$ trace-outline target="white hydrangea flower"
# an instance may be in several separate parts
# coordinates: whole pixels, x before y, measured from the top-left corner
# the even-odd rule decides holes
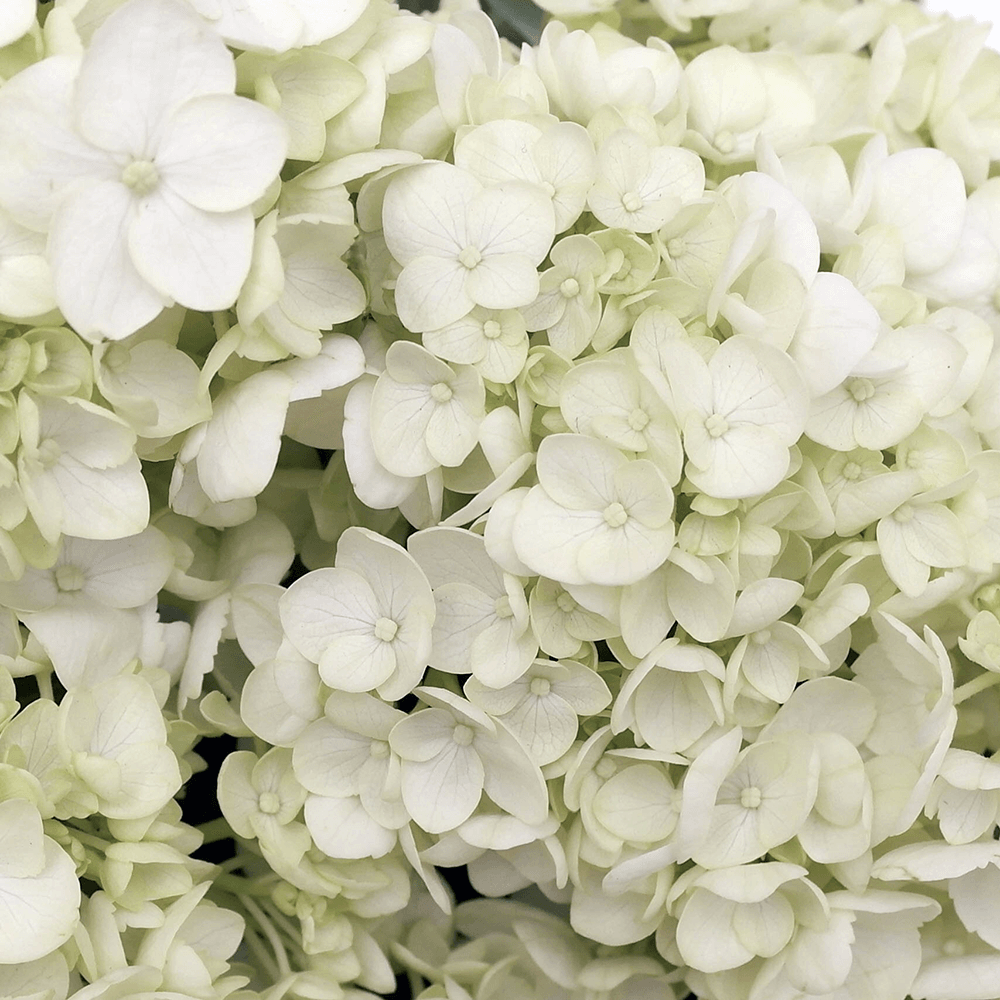
[[[182,784],[177,758],[169,745],[166,723],[152,686],[142,677],[120,674],[91,687],[74,689],[59,705],[61,733],[60,748],[65,764],[96,797],[98,810],[107,817],[117,819],[135,819],[153,814],[170,800]]]
[[[317,0],[249,0],[190,0],[192,6],[212,23],[222,38],[235,47],[248,50],[280,53],[296,47],[313,46],[338,35],[350,28],[363,14],[367,5],[366,0],[340,0],[330,3]]]
[[[484,416],[485,391],[481,377],[475,369],[465,365],[449,366],[425,349],[408,341],[396,341],[386,351],[385,369],[372,390],[370,411],[371,437],[375,456],[385,469],[396,476],[411,477],[423,475],[440,466],[459,466],[476,445],[479,425]]]
[[[476,305],[494,309],[516,308],[532,302],[538,293],[537,265],[543,260],[554,239],[555,223],[551,200],[535,185],[514,181],[486,188],[469,172],[443,162],[417,165],[394,176],[386,191],[382,215],[384,234],[388,249],[403,268],[396,280],[395,301],[401,322],[414,333],[437,329],[462,318]]]
[[[428,662],[435,607],[430,585],[416,561],[397,544],[363,527],[350,527],[339,537],[336,567],[321,568],[303,576],[289,587],[279,603],[282,625],[290,641],[302,655],[318,665],[324,682],[338,691],[363,692],[375,689],[388,700],[404,697],[419,681]]]
[[[539,484],[532,488],[522,502],[513,526],[513,541],[517,556],[537,573],[566,584],[598,583],[613,586],[637,582],[664,563],[674,544],[673,493],[662,472],[644,458],[631,461],[610,444],[578,434],[555,434],[545,438],[539,447],[537,465]]]
[[[672,396],[671,404],[683,432],[684,449],[688,459],[686,475],[696,487],[709,495],[722,498],[750,497],[768,492],[787,474],[790,464],[789,447],[797,441],[805,428],[809,394],[794,363],[784,353],[746,336],[733,336],[718,347],[706,362],[690,345],[677,340],[662,348],[670,360],[668,375]]]
[[[699,199],[704,192],[704,164],[696,154],[683,148],[666,146],[649,146],[639,133],[624,129],[612,134],[599,148],[597,164],[597,180],[590,189],[587,199],[590,211],[607,227],[624,229],[638,233],[651,233],[666,225],[683,206]]]
[[[426,575],[433,589],[436,608],[430,664],[438,669],[455,674],[471,673],[482,683],[492,688],[504,688],[526,672],[538,651],[537,641],[529,626],[528,606],[521,580],[501,570],[490,559],[482,537],[462,528],[435,527],[411,535],[407,542],[407,548]]]
[[[16,222],[49,235],[47,254],[61,311],[84,337],[121,339],[138,329],[174,301],[201,310],[225,309],[234,302],[249,269],[253,227],[252,203],[263,194],[284,161],[287,142],[284,124],[268,108],[233,94],[236,69],[225,45],[186,4],[173,0],[131,0],[100,25],[81,59],[56,55],[31,66],[7,83],[0,93],[0,119],[9,138],[0,165],[0,200]]]
[[[0,924],[0,960],[5,966],[36,961],[68,941],[79,921],[81,890],[74,863],[65,850],[43,831],[42,820],[36,808],[24,798],[14,796],[0,803],[0,891],[3,895],[4,909]]]
[[[395,725],[389,736],[390,748],[402,758],[401,797],[412,819],[428,833],[443,833],[463,823],[475,810],[484,792],[503,810],[529,824],[541,823],[548,811],[548,796],[541,772],[518,740],[507,728],[470,703],[444,689],[422,687],[416,691],[431,707],[412,714]]]
[[[536,184],[552,199],[555,216],[555,233],[561,233],[570,228],[584,210],[588,192],[597,175],[596,158],[593,142],[585,129],[573,122],[558,122],[543,129],[526,121],[502,120],[489,122],[471,129],[456,141],[454,154],[456,165],[470,172],[487,186],[521,179]]]
[[[463,687],[470,701],[507,726],[526,748],[534,761],[541,766],[552,763],[569,750],[577,736],[580,717],[591,717],[607,707],[611,700],[611,694],[602,678],[593,670],[575,661],[563,660],[556,662],[540,659],[534,661],[521,677],[499,689],[489,688],[474,676]]]

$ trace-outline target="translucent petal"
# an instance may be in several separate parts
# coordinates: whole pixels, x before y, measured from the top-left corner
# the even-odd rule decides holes
[[[401,321],[412,332],[422,332],[439,328],[459,320],[469,312],[476,303],[467,286],[470,273],[455,257],[420,256],[410,260],[397,277],[395,291],[395,305]]]
[[[395,831],[387,830],[370,817],[357,796],[338,798],[310,795],[305,802],[305,822],[316,845],[331,858],[342,859],[379,858],[391,851],[397,841]]]
[[[414,822],[428,833],[443,833],[456,827],[469,817],[476,808],[483,790],[484,769],[477,752],[470,746],[462,746],[452,740],[438,754],[424,761],[404,760],[402,768],[402,799]]]
[[[166,0],[141,0],[114,11],[93,34],[76,83],[77,126],[88,139],[103,148],[140,157],[148,156],[167,116],[183,102],[202,94],[232,93],[236,83],[234,61],[219,36],[187,6]]]
[[[67,941],[78,924],[81,893],[74,863],[62,848],[52,838],[44,837],[44,868],[32,878],[0,877],[0,896],[3,900],[0,923],[4,931],[0,936],[0,963],[11,964],[33,961],[50,953]]]
[[[709,973],[738,968],[751,960],[755,954],[744,946],[731,927],[732,918],[738,905],[699,888],[694,890],[680,914],[677,930],[677,947],[685,962],[693,968]]]
[[[445,163],[436,162],[428,164],[421,164],[398,173],[387,187],[382,212],[384,236],[390,252],[404,266],[419,257],[427,255],[455,258],[468,243],[466,217],[469,204],[482,190],[480,183],[467,171]]]
[[[235,303],[250,268],[254,227],[253,216],[249,208],[231,212],[205,212],[195,208],[173,191],[169,185],[161,184],[154,193],[140,203],[128,232],[129,254],[137,270],[159,293],[189,308],[205,311],[228,309]]]
[[[154,319],[169,302],[167,296],[150,286],[135,267],[128,250],[128,231],[136,206],[128,188],[116,181],[108,180],[89,186],[64,200],[54,215],[49,235],[49,256],[59,308],[82,337],[93,339],[103,336],[116,340],[122,339]]]

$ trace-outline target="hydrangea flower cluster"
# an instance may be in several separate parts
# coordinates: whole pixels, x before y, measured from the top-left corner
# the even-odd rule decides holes
[[[545,0],[548,20],[536,43],[515,47],[472,0],[418,16],[384,0],[4,0],[0,20],[0,992],[1,1000],[496,1000],[997,1000],[1000,981],[1000,505],[1000,54],[984,46],[988,27],[889,0]]]

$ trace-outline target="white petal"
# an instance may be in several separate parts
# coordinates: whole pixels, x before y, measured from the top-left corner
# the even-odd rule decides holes
[[[250,267],[254,228],[253,216],[249,208],[227,213],[207,213],[193,207],[165,184],[161,184],[157,191],[140,205],[128,233],[128,250],[137,270],[155,289],[188,308],[204,311],[228,309],[234,304]]]
[[[484,770],[478,754],[469,746],[462,746],[452,740],[440,753],[425,762],[404,760],[402,766],[402,798],[407,810],[415,822],[428,833],[443,833],[456,827],[470,816],[479,802],[483,788]]]
[[[15,219],[37,232],[46,232],[54,209],[70,185],[116,179],[121,171],[109,154],[84,141],[76,131],[71,117],[73,87],[80,60],[69,56],[55,56],[30,65],[5,82],[0,93],[0,111],[3,121],[5,139],[0,151],[0,200]]]
[[[468,205],[483,188],[471,174],[454,166],[441,162],[434,162],[398,172],[387,187],[383,203],[382,215],[384,236],[390,252],[403,265],[418,257],[427,255],[455,257],[467,245],[466,216]]]
[[[62,848],[51,838],[45,837],[44,850],[45,867],[37,876],[30,878],[0,877],[0,899],[4,900],[0,914],[0,963],[9,964],[33,961],[55,950],[69,939],[78,923],[81,893],[74,863]]]
[[[201,94],[232,92],[235,86],[235,67],[231,55],[215,31],[186,4],[173,0],[133,0],[112,13],[92,35],[76,85],[77,120],[81,131],[91,141],[103,148],[147,158],[166,117],[184,101]]]
[[[262,196],[284,163],[287,146],[287,130],[275,113],[257,102],[228,94],[210,94],[187,101],[172,114],[161,131],[155,162],[163,182],[194,207],[211,212],[228,212],[247,207]]]
[[[395,291],[395,304],[400,320],[407,329],[418,333],[442,327],[462,319],[476,304],[467,290],[467,280],[470,272],[453,257],[422,256],[411,260],[397,277]]]
[[[199,480],[206,494],[216,502],[255,496],[269,483],[276,464],[292,381],[282,372],[264,370],[227,389],[214,401],[214,413],[208,424],[197,460]]]
[[[521,307],[533,302],[539,291],[539,277],[535,266],[529,257],[521,253],[500,253],[487,256],[474,268],[467,272],[465,291],[475,304],[491,309],[504,309]]]
[[[122,339],[152,321],[169,302],[168,296],[157,291],[140,274],[129,255],[128,234],[135,212],[135,201],[127,188],[116,181],[105,181],[81,190],[61,204],[53,217],[48,250],[59,308],[78,333],[89,340],[103,337]]]
[[[340,859],[378,858],[384,856],[396,845],[396,832],[386,829],[370,817],[357,797],[337,798],[310,795],[305,804],[305,822],[316,845],[329,857]]]

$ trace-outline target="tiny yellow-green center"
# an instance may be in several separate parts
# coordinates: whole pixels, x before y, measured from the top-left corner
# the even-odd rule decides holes
[[[615,528],[623,526],[628,519],[628,513],[620,502],[613,502],[606,507],[603,512],[603,517],[605,521],[610,527]]]
[[[866,378],[853,378],[847,385],[847,390],[856,402],[864,402],[872,398],[875,393],[875,388],[872,382]]]
[[[498,339],[501,336],[502,330],[500,323],[492,319],[486,321],[483,326],[483,333],[486,338],[490,340]]]
[[[430,395],[435,402],[442,404],[452,400],[453,392],[450,386],[445,382],[437,382],[432,385],[430,391]]]
[[[580,289],[579,282],[573,277],[567,277],[560,285],[560,294],[565,298],[572,298],[579,294]]]
[[[149,194],[159,185],[160,177],[156,166],[152,161],[144,159],[136,159],[127,164],[124,168],[121,175],[121,181],[137,195],[141,197]]]
[[[55,573],[55,579],[58,589],[63,592],[72,592],[81,590],[85,582],[85,577],[83,571],[77,566],[69,564],[57,566]]]
[[[459,724],[455,726],[452,734],[452,738],[455,743],[461,746],[466,746],[470,745],[474,737],[474,733],[471,727],[463,724]]]
[[[383,642],[391,642],[396,636],[398,629],[398,624],[391,619],[384,617],[379,617],[375,623],[374,632],[376,638]]]
[[[551,687],[551,683],[547,678],[541,677],[536,677],[532,679],[529,687],[532,694],[538,697],[544,697],[549,694]]]
[[[741,791],[740,798],[741,806],[746,809],[757,809],[761,804],[762,798],[761,793],[759,788],[755,786],[748,786]]]
[[[464,267],[470,270],[474,268],[481,262],[482,258],[480,251],[472,245],[467,245],[459,254],[457,259]]]
[[[635,408],[630,413],[628,419],[628,424],[633,431],[640,432],[644,430],[648,424],[650,419],[647,413],[642,408]]]
[[[576,610],[578,606],[576,600],[566,591],[560,593],[556,601],[557,607],[565,614],[569,614]]]
[[[643,201],[640,195],[634,191],[629,191],[622,195],[621,200],[621,204],[627,212],[633,213],[639,211],[643,206]]]
[[[711,414],[706,420],[704,426],[708,434],[713,438],[717,438],[725,434],[729,429],[728,421],[720,414]]]
[[[267,815],[273,815],[279,811],[281,803],[276,793],[272,791],[266,791],[261,793],[258,799],[258,807],[261,812]]]

